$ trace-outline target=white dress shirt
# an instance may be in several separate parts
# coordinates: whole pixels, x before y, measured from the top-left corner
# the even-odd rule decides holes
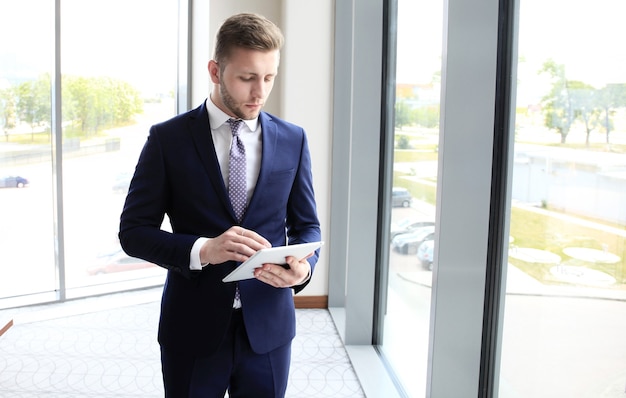
[[[231,117],[225,113],[214,104],[209,97],[205,103],[208,111],[210,130],[214,144],[214,147],[218,160],[225,185],[228,191],[229,163],[229,156],[231,143],[233,138],[230,126],[227,122]],[[246,176],[247,198],[248,204],[254,191],[260,170],[262,148],[261,131],[261,125],[257,118],[250,120],[243,120],[244,124],[241,128],[240,134],[240,138],[244,143],[246,155]],[[204,242],[209,238],[201,237],[193,245],[190,256],[190,270],[198,270],[202,269],[202,265],[200,261],[200,250]]]

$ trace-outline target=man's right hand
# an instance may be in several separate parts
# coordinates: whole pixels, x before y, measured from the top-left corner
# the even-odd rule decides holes
[[[258,250],[271,247],[271,244],[265,238],[253,231],[245,229],[239,226],[234,226],[215,238],[209,238],[202,246],[200,250],[200,260],[202,264],[219,264],[230,261],[244,262]]]

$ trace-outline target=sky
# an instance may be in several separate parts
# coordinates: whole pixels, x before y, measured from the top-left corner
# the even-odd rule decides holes
[[[177,63],[176,58],[177,28],[177,0],[61,0],[61,67],[63,75],[108,76],[127,81],[140,90],[157,87],[161,89],[174,88]],[[0,60],[0,77],[16,79],[34,78],[43,73],[51,73],[53,62],[53,0],[24,0],[16,1],[0,0]]]
[[[62,73],[89,76],[109,76],[124,79],[143,91],[155,87],[160,89],[174,85],[166,78],[176,73],[176,0],[62,0]],[[626,11],[626,0],[520,0],[519,56],[525,61],[519,65],[518,92],[531,98],[541,89],[541,83],[533,83],[542,64],[549,58],[565,65],[568,79],[586,82],[600,88],[607,83],[626,82],[626,25],[623,21]],[[3,77],[32,78],[51,70],[53,34],[52,27],[52,0],[0,0],[0,86]],[[398,0],[397,83],[429,83],[441,66],[442,29],[444,0]]]
[[[428,83],[432,80],[433,74],[441,69],[442,30],[443,16],[443,0],[398,0],[397,62],[396,73],[398,83]]]
[[[626,0],[520,0],[519,57],[524,61],[519,65],[518,88],[530,97],[536,96],[535,90],[541,90],[540,83],[533,83],[542,64],[550,58],[565,66],[567,79],[579,80],[599,88],[608,83],[626,83],[626,25],[623,21],[626,14]],[[441,53],[444,0],[398,0],[397,82],[402,83],[428,83],[441,66]]]

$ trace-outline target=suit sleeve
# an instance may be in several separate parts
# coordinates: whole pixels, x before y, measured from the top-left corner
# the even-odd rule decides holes
[[[302,132],[302,139],[300,151],[300,159],[298,168],[287,207],[287,232],[289,244],[319,241],[321,240],[321,235],[320,226],[317,214],[313,182],[311,159],[306,133]],[[318,249],[313,256],[308,259],[311,269],[311,278],[316,264],[319,258],[320,249]],[[303,285],[294,286],[294,291],[298,293],[307,286],[311,279],[310,277]]]
[[[190,251],[198,236],[174,233],[161,229],[171,198],[163,148],[156,126],[152,126],[148,138],[140,155],[120,219],[120,228],[119,235],[121,246],[126,253],[190,277],[195,274],[189,268]]]

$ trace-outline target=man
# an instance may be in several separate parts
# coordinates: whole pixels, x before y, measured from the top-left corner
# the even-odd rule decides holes
[[[288,267],[268,263],[255,270],[255,278],[226,284],[221,280],[240,263],[264,247],[319,241],[321,237],[313,189],[310,155],[304,130],[261,110],[272,89],[277,74],[283,37],[278,27],[260,15],[240,14],[227,19],[217,33],[213,60],[208,63],[208,70],[213,86],[209,98],[198,108],[153,126],[138,161],[121,217],[119,237],[123,248],[129,255],[142,258],[169,269],[162,299],[159,338],[166,397],[223,397],[227,389],[230,397],[283,397],[286,389],[290,360],[291,341],[295,334],[295,314],[292,292],[299,292],[309,281],[319,254],[315,252],[305,259],[287,257]],[[169,217],[172,233],[159,229],[166,213]],[[238,186],[243,196],[229,193]]]

